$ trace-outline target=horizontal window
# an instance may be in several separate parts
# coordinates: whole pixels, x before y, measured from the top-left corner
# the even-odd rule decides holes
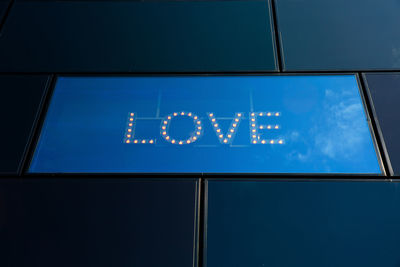
[[[230,76],[132,77],[117,77],[59,78],[54,93],[30,169],[31,172],[139,172],[162,173],[362,173],[380,173],[380,167],[363,107],[355,75],[336,76]]]

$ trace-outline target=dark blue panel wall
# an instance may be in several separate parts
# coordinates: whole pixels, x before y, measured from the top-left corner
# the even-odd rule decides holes
[[[4,13],[5,13],[8,6],[8,1],[0,1],[0,22],[2,21]]]
[[[197,182],[193,180],[169,181],[138,181],[125,179],[52,179],[26,179],[0,180],[0,266],[20,267],[25,266],[39,267],[70,266],[164,266],[192,267],[194,259],[196,201]]]
[[[30,2],[16,1],[5,24],[3,34],[0,38],[0,71],[93,72],[132,72],[139,71],[150,72],[179,71],[183,72],[198,71],[272,71],[276,69],[273,37],[269,14],[270,10],[268,1],[159,1],[139,2],[135,1],[67,2]]]
[[[21,162],[30,137],[35,120],[37,116],[40,104],[44,96],[45,91],[49,81],[49,76],[21,75],[0,75],[0,119],[2,127],[0,133],[0,173],[17,173],[20,167]]]
[[[281,182],[255,181],[251,182],[231,181],[211,181],[208,183],[206,261],[207,267],[250,266],[267,266],[271,267],[302,266],[314,267],[327,266],[372,266],[397,267],[400,263],[400,256],[398,249],[400,242],[400,183],[383,182]]]
[[[374,0],[354,0],[350,1],[342,0],[276,0],[278,23],[281,39],[281,46],[284,69],[289,71],[302,70],[353,70],[400,69],[400,37],[398,29],[400,21],[400,2],[396,0],[387,0],[378,2]]]
[[[400,175],[400,130],[399,119],[400,109],[399,105],[400,99],[400,73],[377,73],[373,74],[365,74],[366,81],[369,91],[375,114],[375,118],[380,128],[386,151],[388,154],[392,171],[396,175]]]

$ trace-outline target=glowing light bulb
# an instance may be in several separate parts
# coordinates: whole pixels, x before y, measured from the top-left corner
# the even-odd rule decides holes
[[[200,130],[202,129],[200,125],[197,129]]]
[[[191,144],[189,143],[192,141],[188,140],[186,142],[187,144]]]
[[[268,124],[267,129],[271,129],[271,125],[269,125]]]
[[[161,134],[166,135],[166,132],[165,131]]]
[[[229,139],[230,138],[233,136],[229,134],[227,135]]]
[[[128,126],[132,127],[133,124],[131,123],[129,123]]]
[[[238,122],[240,120],[236,118],[235,121]]]
[[[230,129],[230,133],[231,131],[233,134],[234,130],[235,129]]]
[[[133,118],[128,119],[131,121],[133,121]]]
[[[265,127],[261,125],[260,127],[259,125],[259,129],[263,129]]]
[[[165,125],[169,123],[166,121],[163,122]]]
[[[219,138],[223,138],[223,137],[222,133],[220,136],[219,134]]]
[[[236,124],[231,125],[234,127],[235,127],[238,125]]]
[[[253,128],[252,132],[256,132],[255,128],[254,130]]]
[[[255,120],[255,118],[253,118],[250,120],[254,122]]]
[[[267,116],[271,116],[271,113],[269,112],[268,111]]]
[[[283,144],[283,140],[279,140],[278,142],[279,144]]]
[[[134,140],[135,145],[137,142],[138,144],[138,140]]]
[[[199,135],[202,133],[198,132],[195,134]]]
[[[279,129],[279,126],[277,125],[276,124],[275,129]]]
[[[150,140],[149,143],[151,144],[155,141],[152,140]]]
[[[216,121],[214,117],[211,121],[214,122]]]
[[[251,116],[255,116],[255,113],[251,113]]]
[[[240,113],[238,113],[237,116],[240,117],[243,115]]]
[[[174,140],[172,140],[171,143],[173,144],[177,141]]]
[[[221,130],[219,129],[215,130],[219,133]]]
[[[281,114],[278,112],[274,114],[276,115],[274,116],[279,116]]]
[[[162,126],[162,129],[165,130],[166,128],[166,126]]]
[[[201,124],[201,121],[197,121],[197,124]]]
[[[171,116],[166,117],[169,119],[171,119]]]
[[[263,113],[261,112],[260,111],[259,116],[263,116]]]
[[[191,139],[196,140],[197,140],[197,137],[195,136]]]
[[[261,143],[264,144],[267,142],[264,140],[262,140]]]
[[[144,140],[142,140],[142,143],[145,144],[147,142]]]
[[[196,116],[194,116],[194,118],[196,121],[198,117]]]
[[[178,114],[177,113],[173,113],[173,116],[177,116]]]
[[[191,117],[192,115],[192,113],[188,113],[188,116]]]
[[[128,134],[127,137],[130,138],[131,136],[132,135]]]
[[[209,116],[212,117],[213,117],[213,113],[210,113]]]
[[[255,124],[251,124],[252,127],[255,127]]]
[[[126,143],[130,143],[130,140],[126,140]]]
[[[251,136],[254,138],[256,138],[256,135]]]
[[[255,140],[254,139],[253,144],[256,144],[258,142]]]
[[[226,143],[229,141],[226,139],[225,138],[223,142]]]
[[[168,136],[166,136],[165,139],[168,140],[171,138]]]
[[[132,132],[132,129],[128,129],[128,132]]]
[[[134,116],[134,113],[130,113],[131,116]]]
[[[218,127],[218,124],[214,124],[214,127]]]
[[[274,140],[270,140],[270,144],[274,144]]]
[[[182,117],[184,115],[186,114],[183,112],[181,112]]]

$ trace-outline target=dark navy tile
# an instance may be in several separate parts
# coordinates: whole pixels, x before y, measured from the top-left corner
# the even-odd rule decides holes
[[[255,266],[267,266],[271,267],[300,266],[316,267],[325,266],[372,266],[397,267],[400,263],[400,255],[397,250],[400,243],[400,183],[379,182],[304,182],[254,181],[250,182],[238,181],[209,181],[208,185],[207,222],[206,259],[206,267]]]
[[[7,2],[9,1],[0,1],[0,20],[1,22],[5,13],[9,3]]]
[[[0,71],[91,72],[176,72],[249,71],[275,71],[276,67],[274,43],[271,26],[269,1],[252,0],[252,1],[132,1],[40,2],[16,2],[7,20],[0,41]]]
[[[34,123],[49,80],[49,76],[19,75],[0,75],[0,119],[2,127],[0,133],[0,173],[17,173],[20,167],[21,162],[28,144]]]
[[[386,153],[389,159],[390,171],[395,175],[400,175],[400,142],[399,138],[400,134],[400,129],[398,115],[400,112],[400,107],[398,104],[400,101],[400,73],[383,73],[379,74],[365,74],[366,82],[369,92],[371,98],[371,102],[375,113],[375,119],[381,132],[382,141],[384,145]]]
[[[356,0],[352,1],[340,0],[276,0],[278,23],[281,40],[284,69],[289,71],[298,70],[359,70],[382,69],[400,69],[400,37],[397,26],[400,22],[400,2],[396,0],[381,1],[378,5],[375,0]]]
[[[20,267],[25,266],[39,267],[70,266],[152,266],[192,267],[194,262],[197,201],[197,180],[141,181],[126,179],[59,179],[55,178],[45,179],[32,178],[23,180],[0,180],[0,266]]]

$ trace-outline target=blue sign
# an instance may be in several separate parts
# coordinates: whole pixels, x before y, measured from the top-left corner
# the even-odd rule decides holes
[[[381,169],[361,99],[356,77],[351,75],[315,76],[195,76],[171,77],[62,77],[58,79],[30,168],[30,172],[41,173],[127,173],[132,172],[161,173],[347,173],[380,174]]]

